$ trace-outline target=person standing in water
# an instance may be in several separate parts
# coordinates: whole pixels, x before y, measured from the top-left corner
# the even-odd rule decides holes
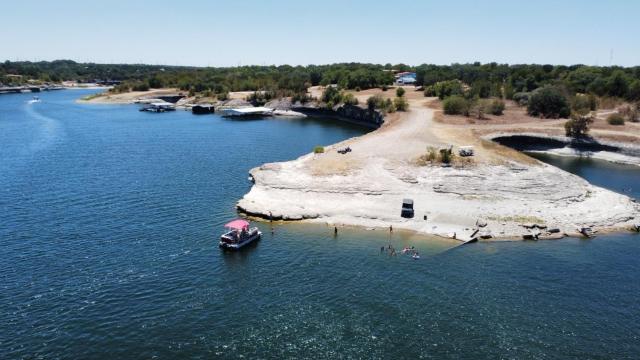
[[[338,233],[338,231],[337,226],[334,226],[334,237],[336,237]]]

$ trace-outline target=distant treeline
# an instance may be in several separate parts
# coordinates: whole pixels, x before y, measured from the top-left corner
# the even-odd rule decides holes
[[[430,87],[445,81],[458,80],[480,97],[500,97],[512,99],[515,93],[526,93],[547,85],[562,87],[570,93],[582,93],[623,98],[630,100],[640,100],[640,67],[601,67],[578,65],[567,66],[559,65],[512,65],[492,63],[484,64],[420,65],[415,67],[402,64],[386,65],[347,63],[325,65],[291,66],[286,65],[278,66],[206,67],[167,66],[132,64],[107,64],[77,63],[68,59],[48,62],[0,62],[0,83],[7,85],[23,83],[30,79],[46,82],[58,82],[68,80],[83,82],[92,82],[96,80],[116,80],[122,82],[114,91],[142,90],[150,88],[175,87],[195,93],[209,92],[213,94],[221,94],[230,91],[244,91],[263,90],[282,93],[298,94],[305,91],[308,86],[336,84],[345,89],[364,89],[392,84],[394,78],[391,70],[416,72],[418,86]]]
[[[492,96],[512,99],[516,93],[529,93],[536,89],[549,85],[564,89],[570,94],[578,93],[623,98],[630,100],[640,100],[640,66],[632,67],[603,67],[579,65],[566,66],[562,65],[512,65],[492,63],[485,64],[475,63],[473,64],[455,64],[447,66],[433,65],[419,65],[416,69],[418,83],[437,92],[439,87],[448,87],[446,82],[457,80],[470,87],[472,92],[477,96],[484,98]]]

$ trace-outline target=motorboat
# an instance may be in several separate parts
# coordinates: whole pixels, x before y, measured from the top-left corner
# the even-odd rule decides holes
[[[221,237],[219,244],[222,249],[238,250],[254,241],[260,239],[263,233],[256,227],[250,228],[250,224],[248,221],[241,219],[236,219],[226,224],[225,227],[227,230]]]
[[[41,102],[40,98],[36,96],[35,97],[34,95],[32,99],[27,102],[29,103],[37,103]]]
[[[161,112],[175,111],[176,109],[174,104],[163,102],[154,102],[145,107],[141,108],[140,111],[150,112],[163,113]]]

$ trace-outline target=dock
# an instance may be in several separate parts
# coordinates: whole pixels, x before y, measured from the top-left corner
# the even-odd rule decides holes
[[[223,116],[230,117],[237,117],[258,116],[272,116],[274,110],[269,108],[263,107],[244,107],[242,108],[231,108],[222,110]]]

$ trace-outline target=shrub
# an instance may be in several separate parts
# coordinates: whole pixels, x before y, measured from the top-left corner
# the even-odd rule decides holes
[[[444,164],[449,164],[453,161],[454,157],[454,155],[451,149],[441,149],[440,152],[440,161]]]
[[[625,121],[636,122],[640,121],[640,104],[638,105],[627,105],[622,107],[617,111],[627,120]]]
[[[396,97],[393,102],[393,104],[396,110],[399,111],[404,111],[408,110],[409,105],[408,103],[404,97]]]
[[[521,106],[527,106],[529,101],[530,95],[532,95],[528,92],[517,92],[512,95],[512,99]]]
[[[295,104],[295,103],[300,102],[301,104],[305,104],[307,102],[311,100],[311,96],[305,92],[298,92],[291,97],[291,102]]]
[[[487,110],[490,114],[499,116],[504,114],[503,113],[505,108],[505,104],[504,101],[498,99],[494,99],[488,104],[487,109]]]
[[[315,146],[313,150],[313,151],[315,154],[319,154],[324,153],[324,147],[322,146]]]
[[[385,112],[392,113],[396,111],[396,108],[394,103],[391,99],[387,98],[384,102],[384,104],[382,107],[383,112]]]
[[[404,88],[400,87],[399,86],[396,90],[396,95],[397,97],[401,97],[404,96],[405,92]]]
[[[321,97],[321,101],[327,103],[332,102],[333,104],[337,104],[341,102],[341,93],[339,89],[337,87],[333,86],[327,86],[323,92]]]
[[[478,100],[480,99],[475,98],[474,99],[469,101],[470,107],[470,109],[468,113],[463,115],[469,116],[473,113],[476,118],[480,120],[482,120],[486,119],[485,114],[486,110],[489,108],[489,104],[485,100],[481,101]]]
[[[140,83],[136,83],[132,86],[132,90],[135,91],[148,91],[149,89],[149,84],[146,82],[138,82]]]
[[[361,90],[361,89],[358,85],[355,89],[356,92],[360,92]]]
[[[155,77],[150,78],[148,83],[150,88],[163,88],[164,86],[164,84],[162,80],[154,76]]]
[[[342,97],[342,100],[345,105],[356,105],[358,104],[358,100],[353,94],[349,93],[345,93]]]
[[[545,86],[534,91],[529,99],[527,110],[530,115],[535,116],[540,116],[544,118],[567,118],[570,114],[570,110],[566,98],[558,88],[551,86]]]
[[[597,100],[595,96],[591,95],[577,94],[573,99],[571,103],[571,109],[575,112],[582,114],[586,114],[590,111],[593,111],[597,109]]]
[[[470,102],[461,96],[455,95],[449,97],[444,100],[443,105],[444,113],[450,115],[468,114],[470,107]]]
[[[388,86],[386,85],[382,85],[381,89],[383,90],[381,91],[387,91],[388,90]]]
[[[217,100],[221,101],[225,101],[229,99],[229,93],[225,91],[224,92],[218,93],[216,95]]]
[[[437,155],[438,153],[436,148],[434,147],[428,147],[427,151],[426,160],[429,161],[434,161],[437,159]]]
[[[607,119],[608,124],[613,125],[624,125],[625,121],[624,117],[620,114],[616,113],[609,115]]]
[[[489,97],[492,90],[491,89],[491,83],[485,80],[479,80],[475,82],[474,82],[472,86],[471,91],[474,95],[479,97],[481,98],[485,98]]]
[[[427,87],[424,92],[425,96],[436,96],[442,99],[454,95],[464,95],[464,89],[461,81],[457,80],[450,80],[448,81],[444,81],[438,82],[432,85]]]
[[[588,134],[589,130],[589,126],[594,122],[594,118],[592,116],[588,115],[572,114],[571,119],[565,123],[565,130],[566,136],[575,138],[579,138],[584,137]]]
[[[627,98],[630,100],[640,100],[640,80],[634,80],[629,86],[629,88],[627,94]]]
[[[378,108],[383,108],[384,104],[384,100],[381,95],[373,95],[367,99],[367,106],[369,110],[380,109]]]
[[[418,162],[421,165],[425,165],[428,163],[436,163],[449,164],[453,162],[455,157],[453,153],[451,148],[447,149],[438,149],[434,147],[427,147],[427,153],[419,157]]]

